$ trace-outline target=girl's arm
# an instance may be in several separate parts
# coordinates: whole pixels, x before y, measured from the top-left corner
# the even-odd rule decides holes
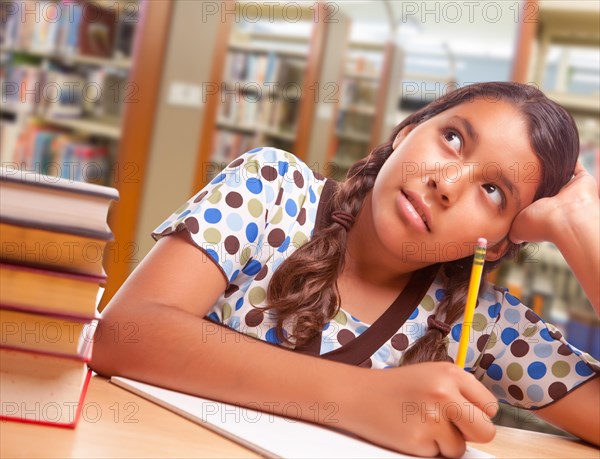
[[[97,333],[91,367],[97,372],[106,376],[119,375],[184,392],[282,415],[318,422],[347,430],[379,445],[410,454],[460,456],[465,451],[465,441],[484,442],[492,440],[495,430],[489,418],[497,412],[496,399],[473,376],[446,362],[419,364],[397,369],[379,370],[364,369],[300,354],[257,340],[202,318],[226,288],[225,280],[217,266],[186,239],[184,232],[161,239],[120,289],[102,314]],[[462,415],[455,413],[456,407],[465,411]]]

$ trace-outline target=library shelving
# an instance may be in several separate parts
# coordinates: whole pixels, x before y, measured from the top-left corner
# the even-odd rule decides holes
[[[210,80],[218,83],[219,90],[207,95],[200,135],[193,191],[197,191],[223,167],[252,146],[267,145],[288,150],[319,169],[324,164],[328,142],[333,129],[332,100],[336,97],[343,60],[342,50],[348,35],[350,19],[337,12],[334,20],[329,20],[331,12],[326,2],[316,2],[310,5],[298,6],[302,17],[286,22],[284,6],[279,4],[269,5],[258,4],[264,17],[274,19],[275,27],[261,27],[260,22],[252,24],[243,21],[244,2],[235,2],[237,17],[235,23],[226,19],[219,26],[219,35]]]
[[[61,176],[69,179],[90,181],[118,188],[121,199],[112,205],[109,220],[115,239],[106,249],[105,266],[108,278],[106,299],[110,297],[127,276],[132,265],[130,258],[135,249],[136,217],[142,195],[148,147],[150,143],[156,95],[162,69],[162,59],[172,5],[166,1],[129,0],[43,1],[20,0],[13,2],[1,2],[0,45],[2,103],[0,107],[0,159],[3,166]]]

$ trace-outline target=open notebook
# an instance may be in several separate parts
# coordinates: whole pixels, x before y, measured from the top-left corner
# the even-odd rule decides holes
[[[357,438],[314,424],[206,399],[158,387],[121,377],[112,377],[111,382],[158,404],[208,428],[266,457],[291,458],[409,458],[414,456],[401,455],[390,450],[379,447]],[[493,456],[469,446],[464,458],[493,458]]]

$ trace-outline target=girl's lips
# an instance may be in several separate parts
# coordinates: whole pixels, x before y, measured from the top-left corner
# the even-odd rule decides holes
[[[397,202],[398,208],[401,214],[409,224],[421,232],[425,232],[426,233],[430,231],[423,219],[415,207],[404,193],[403,191],[398,192]]]

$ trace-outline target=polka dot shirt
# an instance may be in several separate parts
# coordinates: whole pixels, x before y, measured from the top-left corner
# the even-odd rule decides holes
[[[266,304],[267,287],[273,273],[286,258],[311,238],[316,225],[317,215],[328,179],[313,171],[295,155],[277,148],[263,147],[250,150],[235,160],[199,192],[186,202],[153,231],[152,236],[156,239],[180,231],[188,232],[193,243],[216,263],[227,280],[227,288],[209,311],[208,318],[254,338],[287,347],[294,346],[279,341],[275,332],[276,318],[255,308]],[[555,327],[545,322],[505,289],[490,285],[480,291],[465,366],[503,402],[530,409],[540,408],[560,398],[583,383],[600,374],[600,363],[569,344]],[[379,369],[398,366],[403,353],[427,331],[427,318],[435,312],[445,293],[443,274],[439,273],[420,303],[400,329],[361,366]],[[324,354],[342,347],[366,331],[370,326],[342,309],[323,329],[320,352]],[[449,357],[456,358],[462,321],[459,317],[447,338]],[[294,324],[287,324],[285,328],[289,332]]]

